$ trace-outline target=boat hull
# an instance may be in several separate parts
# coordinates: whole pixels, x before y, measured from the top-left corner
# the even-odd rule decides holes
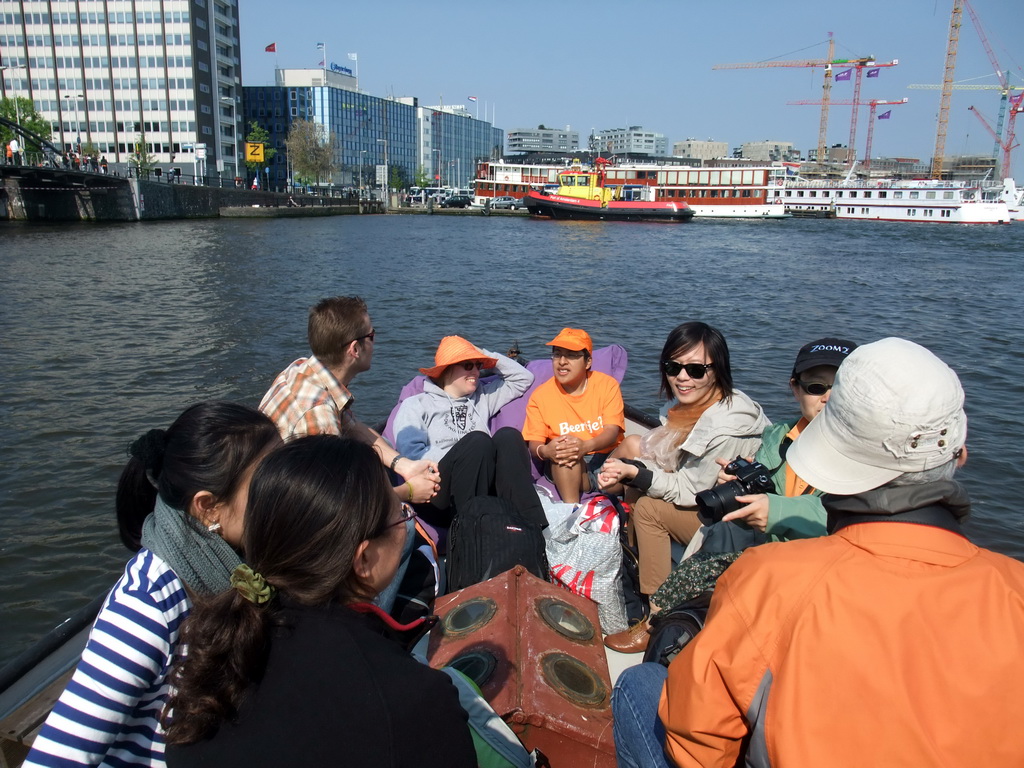
[[[559,195],[542,195],[531,192],[522,199],[531,215],[555,219],[617,221],[658,221],[679,223],[688,221],[693,218],[695,212],[687,206],[674,203],[667,203],[640,201],[614,201],[602,206],[600,201],[571,198]]]

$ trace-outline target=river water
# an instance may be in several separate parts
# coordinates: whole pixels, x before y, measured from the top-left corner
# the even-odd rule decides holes
[[[112,500],[128,442],[150,427],[166,427],[186,405],[202,399],[225,398],[256,405],[279,370],[306,353],[306,309],[324,295],[361,294],[368,302],[377,334],[373,368],[353,382],[357,413],[368,423],[385,417],[403,384],[431,359],[439,337],[457,332],[490,349],[505,351],[515,339],[530,359],[545,355],[544,343],[566,324],[588,329],[598,345],[621,343],[632,361],[623,386],[626,401],[653,413],[658,409],[656,359],[667,332],[677,323],[698,318],[721,328],[730,342],[736,385],[761,402],[775,421],[796,414],[786,380],[798,347],[828,334],[863,342],[900,335],[928,346],[958,370],[968,395],[970,462],[961,475],[976,504],[966,531],[976,542],[1024,560],[1024,519],[1016,499],[1024,479],[1013,437],[1023,417],[1021,225],[982,227],[836,221],[697,221],[683,225],[535,221],[523,217],[355,216],[298,220],[225,220],[109,225],[0,225],[0,441],[3,457],[0,473],[0,665],[114,581],[128,555],[117,540]]]

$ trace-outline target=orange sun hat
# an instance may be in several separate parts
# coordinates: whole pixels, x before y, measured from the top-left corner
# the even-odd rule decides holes
[[[435,365],[430,368],[419,368],[420,373],[432,379],[438,378],[448,366],[467,361],[481,361],[485,368],[494,368],[497,364],[497,358],[487,356],[478,348],[467,340],[457,335],[444,337],[440,342],[435,354]]]

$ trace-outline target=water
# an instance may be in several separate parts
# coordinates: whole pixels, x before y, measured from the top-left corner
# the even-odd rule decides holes
[[[797,413],[786,382],[797,348],[815,337],[835,335],[863,342],[898,334],[928,346],[958,370],[968,395],[970,462],[961,475],[976,503],[967,531],[976,542],[1024,560],[1024,520],[1013,498],[1024,481],[1013,437],[1024,412],[1021,355],[1020,226],[980,227],[805,220],[744,222],[704,221],[683,225],[535,221],[518,217],[375,216],[298,220],[237,220],[111,225],[0,225],[0,443],[4,455],[0,475],[0,664],[6,661],[115,580],[128,554],[117,541],[112,499],[128,442],[151,426],[166,427],[186,405],[204,398],[227,398],[256,405],[277,372],[305,351],[306,309],[324,295],[359,293],[368,301],[377,334],[373,369],[355,380],[356,410],[369,423],[385,417],[403,384],[431,359],[439,337],[456,332],[499,352],[517,340],[526,357],[542,357],[545,343],[564,325],[585,327],[598,344],[622,343],[632,363],[623,386],[627,401],[653,413],[658,406],[655,362],[668,329],[685,320],[702,319],[723,329],[731,346],[735,381],[778,421]]]

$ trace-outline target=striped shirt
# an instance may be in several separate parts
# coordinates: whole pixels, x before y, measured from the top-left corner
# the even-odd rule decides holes
[[[354,417],[350,408],[353,398],[349,390],[313,355],[295,361],[279,374],[261,401],[259,409],[275,423],[283,439],[288,440],[302,436],[320,434],[342,434],[343,427],[351,423]]]
[[[23,766],[41,767],[100,766],[164,766],[164,740],[159,718],[170,688],[167,679],[180,628],[192,605],[181,581],[164,561],[144,548],[127,564],[124,574],[114,586],[96,620],[76,671],[45,723]]]

